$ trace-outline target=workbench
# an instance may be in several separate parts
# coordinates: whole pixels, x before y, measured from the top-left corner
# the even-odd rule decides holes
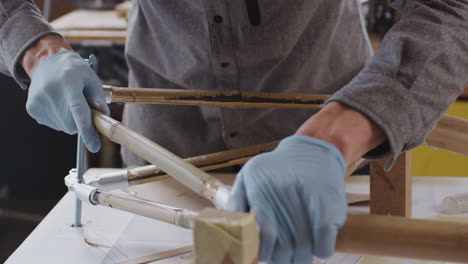
[[[188,245],[192,242],[192,231],[121,211],[105,207],[84,204],[83,211],[83,228],[72,228],[75,197],[73,193],[67,193],[48,215],[15,252],[11,255],[5,264],[42,263],[66,263],[70,264],[79,263],[116,263]],[[459,193],[468,192],[468,178],[426,177],[414,177],[413,192],[413,216],[419,218],[432,218],[441,214],[438,205],[445,196]],[[409,260],[397,262],[393,259],[360,256],[345,254],[336,254],[332,259],[315,262],[331,264],[363,263],[367,264],[382,263],[426,263]],[[352,176],[347,183],[347,191],[355,193],[369,193],[368,184],[369,180],[368,176]],[[190,263],[190,253],[153,263]],[[349,211],[367,213],[369,209],[367,205],[351,206]],[[456,216],[468,219],[468,214]]]
[[[102,43],[118,43],[122,44],[125,42],[127,33],[127,23],[125,19],[117,16],[114,10],[107,11],[97,10],[84,10],[80,9],[71,12],[51,22],[52,27],[56,30],[68,41],[72,44],[85,42],[97,44]]]

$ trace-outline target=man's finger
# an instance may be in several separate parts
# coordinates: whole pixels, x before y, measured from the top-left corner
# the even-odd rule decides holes
[[[260,240],[261,244],[260,245],[259,260],[264,261],[269,263],[274,253],[274,249],[278,238],[278,230],[271,221],[272,221],[271,213],[269,214],[264,211],[264,209],[253,207],[251,212],[256,215],[260,230]]]
[[[105,101],[104,91],[103,90],[102,83],[98,77],[93,72],[90,78],[90,79],[86,81],[86,86],[84,93],[88,103],[92,108],[97,110],[109,116],[110,112],[110,111],[108,106]]]
[[[311,264],[313,260],[313,257],[312,250],[309,243],[306,244],[306,246],[296,245],[296,247],[294,250],[293,255],[293,259],[292,263],[297,264]]]
[[[72,113],[75,122],[77,126],[82,138],[84,143],[87,147],[90,152],[95,153],[100,149],[101,145],[100,139],[98,133],[95,129],[92,120],[91,111],[86,101],[83,96],[81,103],[72,105],[70,109]]]
[[[315,232],[314,243],[315,246],[314,251],[315,255],[320,258],[327,258],[333,255],[335,248],[336,238],[338,233],[339,227],[336,225],[332,224],[330,225],[322,226],[318,228]]]
[[[38,124],[47,126],[52,128],[58,131],[63,131],[62,127],[56,122],[57,118],[56,116],[50,117],[49,114],[54,112],[51,111],[52,104],[47,102],[44,98],[37,94],[33,93],[28,93],[28,99],[26,105],[26,110],[29,115],[34,119],[35,119]],[[47,106],[47,110],[42,109]]]

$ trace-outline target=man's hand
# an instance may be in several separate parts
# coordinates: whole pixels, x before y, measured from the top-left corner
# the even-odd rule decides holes
[[[346,170],[346,164],[339,150],[328,142],[304,136],[295,135],[284,139],[274,151],[259,155],[248,162],[239,173],[228,203],[228,210],[251,211],[257,216],[261,234],[261,241],[260,260],[275,263],[301,263],[308,264],[312,263],[313,256],[328,257],[334,252],[336,236],[346,219],[346,203],[344,185],[344,177]]]
[[[34,118],[38,123],[48,126],[56,130],[72,134],[80,133],[85,144],[91,152],[97,152],[100,148],[100,140],[98,134],[93,125],[90,106],[104,113],[109,114],[109,110],[105,102],[101,81],[88,64],[77,54],[70,50],[68,44],[60,37],[51,35],[45,37],[25,52],[22,61],[23,68],[31,76],[31,84],[29,88],[26,108],[30,116]]]
[[[228,205],[228,210],[251,211],[257,216],[261,235],[260,259],[274,263],[311,263],[313,256],[327,257],[333,254],[338,231],[342,226],[346,218],[346,205],[344,185],[344,178],[346,171],[346,165],[356,160],[370,150],[381,144],[387,139],[382,129],[361,113],[340,103],[330,102],[318,113],[305,122],[294,135],[283,140],[274,151],[256,156],[246,164],[237,177]]]

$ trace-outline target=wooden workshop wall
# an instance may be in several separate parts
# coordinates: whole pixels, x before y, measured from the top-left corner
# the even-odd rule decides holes
[[[425,146],[417,147],[413,152],[413,176],[436,176],[459,177],[468,177],[468,157],[466,157],[445,151],[430,148]],[[468,119],[468,101],[457,101],[447,110],[447,114],[463,118]]]

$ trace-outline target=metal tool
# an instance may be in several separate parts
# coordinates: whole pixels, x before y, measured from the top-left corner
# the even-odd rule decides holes
[[[72,170],[72,171],[76,172],[76,178],[78,183],[82,183],[83,181],[84,167],[84,149],[85,147],[82,141],[81,136],[82,135],[78,134],[77,139],[77,158],[76,169]],[[78,198],[77,197],[75,204],[75,221],[73,225],[73,227],[81,227],[82,225],[81,221],[82,205],[82,201]]]
[[[82,140],[81,136],[78,132],[77,139],[77,148],[76,167],[77,182],[81,183],[83,182],[84,166],[84,161],[85,147]],[[76,227],[80,227],[82,226],[81,221],[82,205],[82,201],[81,200],[77,198],[75,204],[75,223],[71,226]],[[94,62],[96,58],[94,54],[91,54],[88,59],[84,60],[89,64],[90,68]]]

